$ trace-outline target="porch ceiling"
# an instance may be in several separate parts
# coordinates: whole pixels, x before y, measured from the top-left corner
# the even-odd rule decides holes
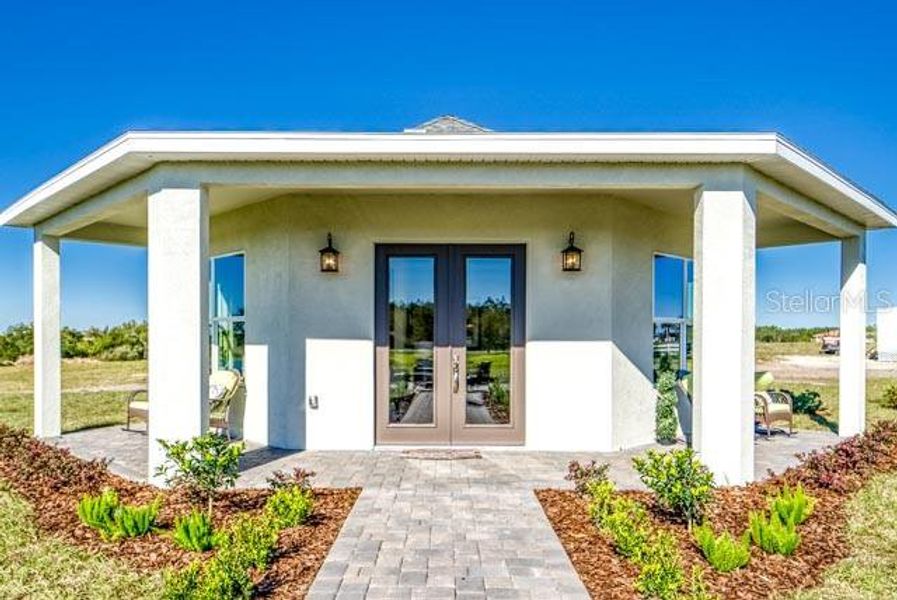
[[[508,195],[553,199],[584,196],[603,197],[609,196],[678,217],[690,226],[693,216],[694,190],[653,188],[617,190],[610,194],[583,190],[567,190],[547,192],[543,190],[488,190],[489,196]],[[781,212],[777,202],[759,193],[757,221],[759,247],[783,246],[834,240],[835,236]],[[145,196],[137,196],[121,204],[117,211],[90,225],[70,233],[70,238],[140,245],[145,243],[147,215]],[[246,187],[219,187],[210,188],[210,215],[216,216],[247,206],[297,192],[288,188]],[[311,195],[323,198],[336,195],[370,201],[383,201],[402,196],[443,196],[448,200],[468,197],[478,194],[473,191],[441,193],[397,189],[393,190],[361,190],[300,192],[306,196]]]

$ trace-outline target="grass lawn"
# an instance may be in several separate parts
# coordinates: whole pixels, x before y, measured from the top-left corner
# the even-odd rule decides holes
[[[98,361],[65,360],[62,369],[63,402],[62,411],[64,432],[86,428],[124,423],[126,392],[121,389],[145,384],[147,367],[146,361],[104,362]],[[0,421],[14,427],[31,429],[33,417],[33,365],[0,367]]]
[[[799,414],[795,415],[795,427],[801,429],[822,430],[827,429],[837,433],[839,384],[837,380],[815,383],[782,381],[776,380],[775,387],[788,390],[794,393],[806,391],[818,392],[823,402],[823,408],[815,415],[809,415]],[[885,388],[892,385],[897,385],[897,379],[869,378],[867,384],[866,419],[867,425],[882,420],[892,420],[897,419],[897,410],[881,406],[880,401]]]
[[[137,575],[127,566],[115,560],[88,553],[37,531],[32,522],[32,511],[26,502],[4,488],[0,481],[0,598],[59,599],[156,598],[161,596],[161,579],[159,575]]]
[[[788,355],[820,355],[820,344],[816,342],[777,342],[773,343],[765,342],[756,342],[756,360],[759,362],[766,362],[775,359],[776,357]]]
[[[892,598],[897,594],[897,506],[897,473],[890,473],[876,478],[853,498],[848,506],[848,529],[851,546],[851,556],[828,570],[823,585],[796,595],[793,600],[852,600]]]

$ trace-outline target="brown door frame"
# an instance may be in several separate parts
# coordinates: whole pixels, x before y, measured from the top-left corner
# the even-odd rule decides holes
[[[447,445],[476,444],[520,445],[524,442],[525,411],[524,366],[526,292],[525,285],[525,246],[521,244],[377,244],[375,250],[375,438],[377,444]],[[426,425],[389,424],[389,382],[388,261],[391,256],[433,257],[435,262],[434,297],[435,302],[433,391],[434,395],[434,423]],[[512,259],[511,296],[512,313],[511,334],[511,414],[509,423],[500,425],[466,425],[466,259],[471,257],[507,257]],[[452,365],[455,360],[458,364],[460,383],[457,392],[452,388]]]

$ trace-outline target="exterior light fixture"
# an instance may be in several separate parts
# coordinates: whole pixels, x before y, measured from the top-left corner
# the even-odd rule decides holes
[[[562,252],[562,270],[566,272],[577,272],[581,270],[582,262],[582,256],[583,250],[574,245],[574,234],[571,230],[569,234],[568,245]]]
[[[339,272],[339,251],[333,247],[331,233],[328,233],[327,238],[327,246],[323,248],[319,251],[320,255],[320,271],[326,273],[334,273]]]

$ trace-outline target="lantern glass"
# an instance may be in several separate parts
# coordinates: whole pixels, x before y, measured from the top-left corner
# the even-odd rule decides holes
[[[323,248],[319,251],[320,255],[320,271],[327,273],[335,273],[339,271],[339,251],[334,248],[332,242],[332,235],[328,233],[327,240],[327,246]]]
[[[582,264],[582,253],[583,251],[574,244],[574,233],[570,231],[568,245],[562,252],[562,270],[566,272],[573,272],[580,271]]]

